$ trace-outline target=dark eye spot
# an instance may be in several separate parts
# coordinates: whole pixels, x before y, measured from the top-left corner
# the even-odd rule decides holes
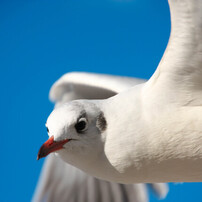
[[[96,125],[101,132],[104,132],[102,131],[106,130],[107,126],[107,123],[104,115],[103,112],[101,112],[98,117],[97,120]]]
[[[78,133],[84,132],[87,128],[87,122],[85,118],[82,118],[76,123],[75,128]]]
[[[47,126],[46,128],[48,133],[49,133],[49,130]]]

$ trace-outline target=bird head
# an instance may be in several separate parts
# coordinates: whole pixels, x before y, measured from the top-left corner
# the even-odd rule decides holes
[[[84,100],[77,100],[65,104],[53,110],[53,111],[48,118],[46,123],[46,127],[48,132],[49,138],[41,147],[39,151],[37,159],[44,157],[53,152],[58,154],[67,162],[73,164],[77,161],[85,156],[85,154],[91,154],[91,157],[97,158],[100,153],[103,152],[104,142],[105,136],[104,138],[103,132],[106,128],[107,123],[103,113],[100,108],[97,106],[96,102]]]

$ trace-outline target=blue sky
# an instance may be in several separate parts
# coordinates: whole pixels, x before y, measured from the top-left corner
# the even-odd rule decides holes
[[[1,95],[0,104],[1,120],[1,162],[0,171],[1,175],[0,190],[0,201],[16,201],[27,202],[31,198],[44,160],[36,161],[37,152],[40,146],[47,138],[45,126],[46,118],[54,106],[48,99],[48,93],[53,82],[66,72],[77,71],[93,72],[137,77],[149,79],[161,58],[168,41],[170,25],[168,5],[166,0],[56,0],[0,0],[0,67],[1,77],[0,81]],[[201,200],[202,183],[170,185],[170,193],[164,201],[181,201],[185,202]],[[157,201],[153,196],[150,201]]]

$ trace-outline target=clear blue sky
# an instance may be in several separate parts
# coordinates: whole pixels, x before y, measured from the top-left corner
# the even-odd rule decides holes
[[[0,0],[0,70],[1,74],[0,85],[1,91],[0,108],[1,138],[0,191],[0,202],[17,201],[28,202],[31,198],[44,160],[36,161],[36,157],[39,147],[47,138],[46,130],[44,126],[47,117],[54,105],[48,101],[49,88],[63,73],[74,71],[82,71],[139,77],[148,79],[154,71],[162,55],[168,40],[170,29],[169,12],[166,0],[25,0]],[[202,183],[196,184],[170,185],[170,192],[165,202],[179,202],[202,201],[201,191]],[[151,202],[157,201],[153,196]]]

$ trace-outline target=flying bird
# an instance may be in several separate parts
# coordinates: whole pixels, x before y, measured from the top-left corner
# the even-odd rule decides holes
[[[202,0],[168,0],[170,8],[171,20],[171,33],[168,45],[161,61],[155,72],[147,82],[135,86],[106,99],[92,100],[76,100],[66,103],[56,109],[49,115],[46,125],[50,139],[43,144],[38,154],[38,158],[46,157],[49,153],[54,152],[65,161],[79,168],[85,172],[100,179],[127,184],[132,183],[177,182],[195,182],[202,181],[202,78]]]
[[[40,178],[32,202],[55,201],[81,202],[85,201],[92,202],[97,202],[101,201],[108,202],[148,202],[148,188],[154,192],[158,198],[164,198],[167,194],[168,190],[168,186],[163,183],[141,184],[129,184],[127,185],[110,182],[97,179],[66,163],[52,153],[46,160],[42,170]],[[55,108],[62,106],[65,103],[71,100],[80,99],[106,99],[135,85],[145,82],[146,80],[124,77],[104,75],[103,74],[79,73],[74,72],[66,74],[55,83],[51,89],[50,93],[50,97],[52,101],[56,102]]]

